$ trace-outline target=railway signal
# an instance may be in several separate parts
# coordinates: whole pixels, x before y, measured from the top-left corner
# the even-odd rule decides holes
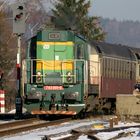
[[[11,7],[13,11],[13,33],[20,35],[21,34],[25,33],[25,29],[26,23],[25,25],[26,17],[26,12],[25,5],[23,3],[17,2],[19,3],[13,3],[15,4],[11,5]]]

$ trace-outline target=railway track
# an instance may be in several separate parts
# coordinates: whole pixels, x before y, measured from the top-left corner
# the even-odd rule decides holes
[[[105,127],[102,129],[96,129],[92,130],[90,127],[90,126],[86,128],[87,127],[83,128],[78,127],[80,128],[70,129],[72,130],[68,132],[70,133],[65,133],[63,134],[64,133],[61,134],[63,138],[59,138],[59,140],[75,140],[79,138],[80,136],[85,135],[87,136],[87,138],[95,140],[101,140],[95,135],[101,132],[110,132],[114,131],[123,130],[133,127],[134,128],[140,128],[140,125],[133,125],[131,126],[124,126],[111,128]],[[114,139],[123,137],[126,137],[130,135],[136,133],[132,131],[128,132],[130,131],[127,132],[123,131],[125,132],[120,132],[119,134],[114,137]],[[108,121],[109,124],[109,119],[115,117],[111,115],[107,116],[109,115],[105,115],[104,117],[99,116],[91,117],[89,118],[100,120],[104,120]],[[51,140],[53,138],[54,140],[56,136],[56,140],[58,136],[59,137],[60,134],[51,134],[53,135],[49,134],[51,135],[44,135],[44,137],[42,137],[42,140]],[[112,140],[113,140],[113,139],[109,139]]]
[[[45,127],[53,125],[57,125],[63,122],[66,122],[72,120],[69,118],[62,119],[51,121],[42,120],[35,118],[30,118],[32,119],[22,120],[17,121],[1,124],[0,125],[0,137],[6,136],[22,132],[31,130],[43,127]]]
[[[73,138],[74,136],[74,138],[84,134],[85,136],[86,134],[88,138],[94,140],[101,140],[99,138],[95,136],[97,133],[102,132],[111,132],[120,130],[124,130],[132,127],[134,128],[135,127],[137,128],[138,127],[139,129],[140,125],[136,125],[138,126],[134,125],[136,126],[125,126],[114,128],[109,128],[96,130],[82,131],[75,129],[74,128],[71,132],[72,135],[68,138],[67,139],[71,140]],[[129,131],[131,132],[127,131],[129,132],[124,133],[126,132],[122,132],[117,135],[114,137],[108,140],[116,140],[114,139],[130,136],[128,135],[135,132],[131,131],[133,132]],[[66,138],[62,139],[59,140],[66,140]]]
[[[94,130],[82,131],[78,129],[72,129],[70,135],[63,138],[58,139],[61,140],[74,140],[78,139],[81,135],[87,135],[87,138],[94,140],[101,140],[96,136],[95,136],[97,133],[102,132],[109,132],[121,130],[127,129],[133,127],[140,128],[140,125],[136,125],[138,126],[128,126],[124,127],[123,125],[123,127],[111,128],[98,130]],[[130,131],[126,132],[122,132],[120,133],[114,137],[108,140],[117,140],[115,139],[120,138],[130,136],[130,134],[135,133],[134,131]],[[47,139],[51,140],[52,135],[51,137],[47,136],[45,136],[41,139],[44,140],[49,140]]]
[[[39,128],[44,127],[52,126],[54,125],[58,125],[62,123],[72,121],[72,119],[70,118],[61,119],[57,120],[50,121],[42,120],[38,118],[30,118],[30,119],[14,121],[12,122],[1,124],[0,125],[0,137],[16,134],[22,132],[28,131]],[[109,129],[98,130],[94,130],[90,131],[90,129],[79,129],[77,128],[71,131],[70,136],[66,138],[62,138],[62,140],[68,139],[71,140],[75,139],[84,134],[85,135],[92,139],[96,139],[95,134],[97,134],[99,132],[108,132],[129,128],[127,127],[121,127],[117,128]],[[102,117],[101,116],[97,116],[91,117],[90,118],[97,120],[108,120],[111,116],[111,118],[114,116],[110,115],[106,115]],[[44,139],[43,137],[42,140],[46,140],[52,137],[56,137],[52,135],[44,135]],[[140,126],[133,126],[134,127],[140,127]],[[128,126],[131,127],[133,127],[132,126]]]

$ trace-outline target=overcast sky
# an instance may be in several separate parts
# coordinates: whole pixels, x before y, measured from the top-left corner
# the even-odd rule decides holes
[[[118,20],[129,20],[138,21],[136,20],[140,21],[140,0],[89,0],[91,1],[91,5],[92,5],[90,10],[89,15],[94,16],[100,16],[106,18],[114,19],[114,18]],[[50,0],[39,0],[45,3],[42,4],[46,6],[44,7],[49,7],[49,8],[51,7],[49,3]],[[9,1],[11,2],[16,0],[5,0],[5,1]],[[0,1],[4,1],[4,0],[0,0]],[[25,0],[20,0],[23,1]]]
[[[140,21],[140,0],[91,0],[92,4],[91,10],[90,11],[90,15],[93,16],[93,15],[96,16],[107,17],[112,19],[116,18],[118,20],[131,20],[136,21],[136,20]]]

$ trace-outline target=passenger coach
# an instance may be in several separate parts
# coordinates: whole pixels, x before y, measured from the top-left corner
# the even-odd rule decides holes
[[[98,43],[92,42],[91,44],[91,48],[90,53],[91,51],[90,58],[90,65],[89,92],[89,102],[94,101],[94,103],[90,103],[92,107],[91,108],[101,109],[105,108],[109,109],[113,107],[115,108],[116,95],[119,94],[132,94],[133,88],[134,90],[134,85],[136,81],[136,66],[137,58],[135,54],[133,53],[132,49],[126,46],[111,44],[106,43],[102,42]]]

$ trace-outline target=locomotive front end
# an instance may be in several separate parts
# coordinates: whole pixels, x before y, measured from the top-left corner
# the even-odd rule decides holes
[[[41,31],[37,36],[35,42],[30,44],[29,55],[26,61],[26,70],[27,80],[24,85],[24,105],[27,110],[33,114],[48,114],[71,115],[75,115],[84,110],[85,106],[84,95],[85,97],[87,86],[87,82],[84,81],[85,77],[87,68],[86,67],[86,61],[84,58],[80,59],[77,58],[77,53],[74,52],[78,49],[77,45],[75,42],[76,39],[74,33],[67,31]],[[84,43],[80,39],[76,42]]]

